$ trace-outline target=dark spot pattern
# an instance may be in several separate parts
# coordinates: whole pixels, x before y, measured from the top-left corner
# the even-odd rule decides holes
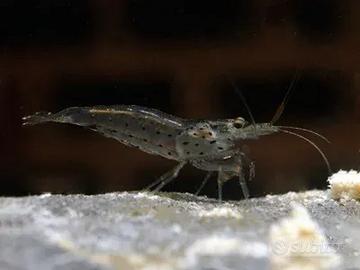
[[[188,145],[190,143],[188,142],[183,142],[183,145]]]
[[[195,146],[198,147],[199,145],[199,143],[195,143]]]
[[[221,147],[218,147],[219,150],[223,150],[225,148]]]
[[[205,153],[201,152],[198,154],[202,155]]]
[[[216,140],[212,140],[214,141],[210,141],[210,144],[212,144],[216,143]]]

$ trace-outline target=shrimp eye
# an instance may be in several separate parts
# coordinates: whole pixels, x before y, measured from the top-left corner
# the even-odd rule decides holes
[[[237,122],[236,122],[232,125],[236,128],[239,129],[243,127],[243,125],[241,123]]]

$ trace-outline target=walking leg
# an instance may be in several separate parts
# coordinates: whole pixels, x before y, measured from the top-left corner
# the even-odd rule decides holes
[[[159,191],[166,185],[175,179],[178,175],[180,170],[185,166],[186,162],[182,162],[180,163],[170,171],[163,176],[165,177],[160,177],[160,179],[161,179],[159,184],[154,190],[155,192]]]
[[[212,174],[212,171],[209,171],[206,175],[204,179],[199,187],[195,193],[196,196],[198,196],[198,195],[203,188],[210,178]]]

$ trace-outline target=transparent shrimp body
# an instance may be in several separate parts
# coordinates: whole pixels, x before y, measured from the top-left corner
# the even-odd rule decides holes
[[[219,197],[221,201],[223,183],[233,177],[238,177],[245,198],[249,197],[244,174],[244,167],[249,167],[249,178],[254,177],[254,165],[239,149],[239,144],[248,139],[256,139],[260,136],[268,135],[278,131],[294,135],[306,140],[319,150],[328,164],[326,158],[317,146],[308,139],[297,134],[275,126],[269,123],[255,124],[250,124],[240,117],[234,119],[214,120],[189,120],[170,115],[157,110],[138,106],[119,105],[115,106],[75,107],[65,109],[57,113],[38,113],[23,118],[25,125],[33,125],[46,122],[55,122],[72,124],[82,126],[102,134],[107,137],[112,138],[128,146],[134,147],[151,154],[178,161],[178,165],[162,176],[158,180],[148,187],[157,191],[176,178],[183,166],[189,163],[195,167],[208,172],[205,180],[209,179],[212,172],[218,172],[217,180],[219,189]]]

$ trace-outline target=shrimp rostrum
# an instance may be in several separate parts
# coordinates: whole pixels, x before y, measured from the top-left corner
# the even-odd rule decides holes
[[[48,122],[67,123],[84,127],[102,134],[107,137],[112,138],[128,146],[134,147],[148,153],[157,155],[179,162],[174,168],[163,175],[155,182],[149,186],[147,190],[159,191],[167,184],[177,177],[180,171],[186,164],[190,164],[197,168],[208,172],[202,185],[208,180],[213,172],[217,172],[218,194],[220,201],[222,197],[222,184],[232,178],[237,177],[245,198],[249,198],[249,193],[245,179],[246,174],[250,178],[254,176],[254,164],[238,149],[247,139],[256,139],[262,136],[280,132],[296,136],[308,142],[319,151],[329,169],[329,164],[323,152],[311,141],[302,135],[294,132],[293,130],[299,130],[315,134],[325,139],[324,137],[310,130],[295,127],[277,126],[272,123],[250,123],[240,117],[234,119],[212,120],[201,120],[197,121],[180,118],[156,110],[138,106],[131,106],[122,105],[118,106],[72,107],[56,113],[40,112],[23,118],[25,126]],[[248,168],[245,174],[244,169]]]

